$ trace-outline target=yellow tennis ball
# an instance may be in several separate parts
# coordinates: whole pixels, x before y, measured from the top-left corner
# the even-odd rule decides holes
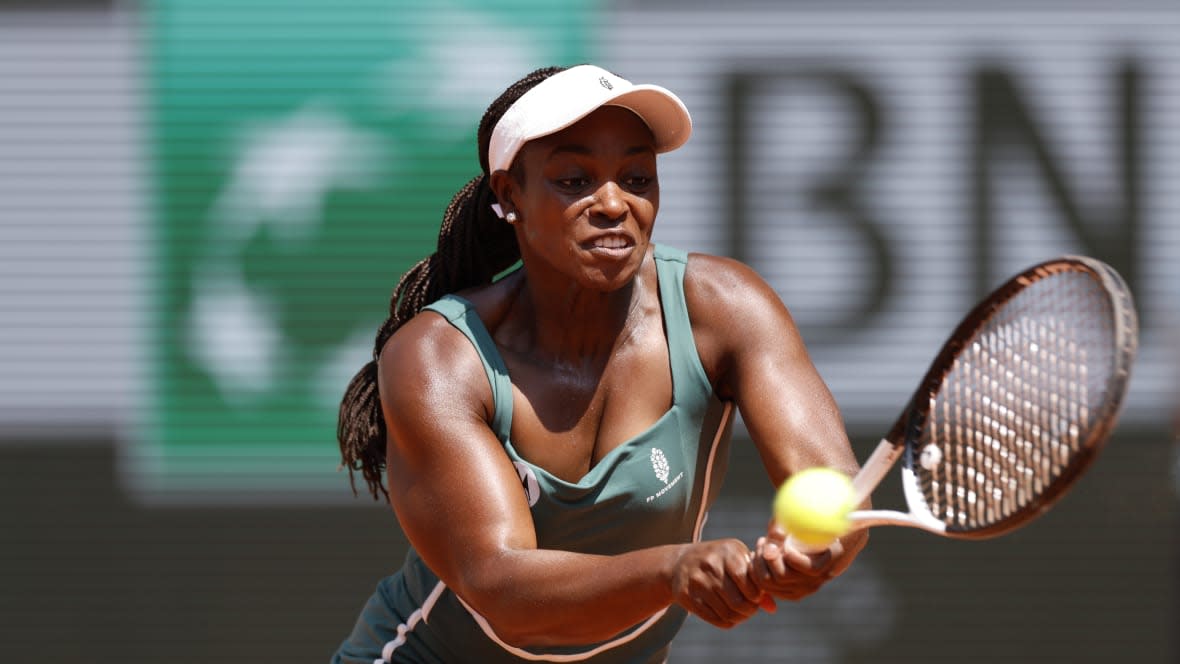
[[[850,478],[842,472],[830,468],[813,467],[794,474],[784,482],[777,492],[773,507],[776,520],[788,533],[801,543],[814,547],[825,547],[847,532],[850,524],[848,516],[855,507],[855,492]]]

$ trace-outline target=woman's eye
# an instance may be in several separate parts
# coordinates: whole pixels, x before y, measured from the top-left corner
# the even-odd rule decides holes
[[[560,187],[566,190],[578,190],[587,186],[589,182],[588,178],[582,177],[567,177],[557,179],[556,182]]]
[[[640,190],[648,188],[653,183],[654,179],[653,177],[642,175],[634,175],[625,179],[624,182],[628,187],[634,190]]]

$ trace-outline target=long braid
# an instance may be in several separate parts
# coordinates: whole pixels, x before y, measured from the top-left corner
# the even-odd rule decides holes
[[[492,132],[507,108],[528,90],[564,68],[550,67],[536,70],[512,85],[489,106],[480,122],[477,140],[481,173],[456,193],[444,213],[435,252],[419,261],[403,275],[394,289],[390,303],[390,315],[378,330],[372,360],[359,371],[347,387],[339,411],[337,435],[342,457],[342,467],[348,467],[352,490],[356,495],[355,472],[360,470],[374,499],[389,495],[382,481],[386,460],[386,428],[380,402],[377,361],[385,344],[394,333],[428,304],[447,294],[478,285],[491,283],[494,277],[517,261],[520,253],[512,227],[494,215],[490,206],[497,201],[489,185],[488,151]]]

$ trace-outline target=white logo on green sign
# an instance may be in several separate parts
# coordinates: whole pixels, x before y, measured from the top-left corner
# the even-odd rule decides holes
[[[153,4],[149,49],[154,173],[154,225],[150,362],[142,421],[129,455],[136,485],[147,492],[180,492],[202,501],[214,493],[249,491],[253,497],[323,489],[351,497],[346,476],[337,473],[336,410],[347,381],[371,356],[376,329],[387,312],[389,295],[401,272],[432,250],[443,210],[455,191],[478,171],[474,133],[484,109],[506,86],[538,66],[582,61],[584,13],[538,1],[500,9],[495,2],[433,3],[292,0],[276,13],[274,3],[250,0],[227,4],[188,0],[164,0]]]

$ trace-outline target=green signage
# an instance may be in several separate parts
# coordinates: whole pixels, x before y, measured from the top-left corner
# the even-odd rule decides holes
[[[153,215],[150,334],[142,420],[129,456],[135,485],[148,492],[220,495],[329,489],[347,493],[347,479],[337,471],[336,408],[349,378],[370,358],[376,327],[383,320],[392,286],[404,270],[432,250],[442,212],[453,193],[478,172],[474,133],[485,106],[509,84],[535,67],[584,61],[589,8],[578,4],[537,1],[417,3],[393,0],[160,0],[149,7],[148,36]]]

